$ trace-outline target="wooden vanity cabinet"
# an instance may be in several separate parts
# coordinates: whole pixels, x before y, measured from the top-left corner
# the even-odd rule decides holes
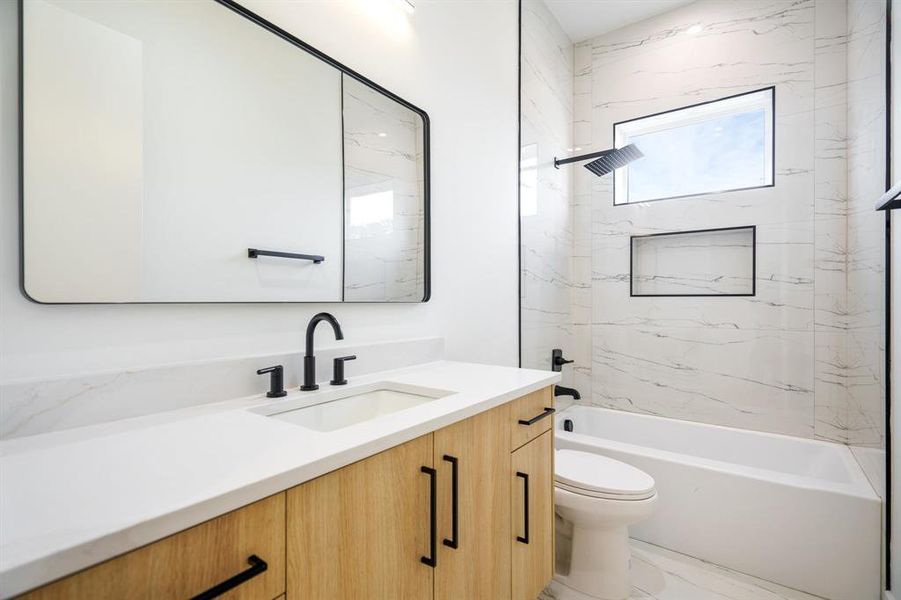
[[[225,592],[225,597],[234,600],[271,600],[284,593],[285,587],[285,493],[279,493],[88,569],[42,587],[19,598],[30,600],[134,600],[187,599],[214,590],[243,573],[246,578]],[[263,562],[251,561],[251,556]]]
[[[420,559],[430,555],[431,486],[435,474],[422,471],[433,467],[433,435],[428,434],[293,488],[287,492],[287,600],[364,599],[426,599],[432,596],[434,570]]]
[[[512,600],[534,600],[553,576],[555,554],[554,543],[554,440],[553,415],[555,407],[552,387],[547,387],[510,402],[512,435],[511,497],[512,557]]]
[[[377,599],[495,600],[509,598],[511,586],[510,555],[510,445],[509,406],[503,405],[349,466],[288,491],[287,525],[288,551],[287,600],[372,598]],[[433,482],[435,505],[431,506]]]
[[[554,522],[553,431],[546,431],[537,438],[516,450],[512,455],[512,509],[510,513],[514,539],[512,551],[512,600],[534,600],[553,576],[554,562]]]
[[[511,430],[511,448],[516,449],[546,432],[553,429],[553,415],[555,406],[552,387],[547,387],[521,397],[509,403],[511,414],[510,424]]]
[[[289,490],[287,508],[288,579],[286,600],[410,599],[415,600],[534,600],[553,575],[553,460],[552,393],[548,387]],[[434,483],[435,506],[430,505]]]
[[[523,397],[362,460],[26,594],[28,600],[71,599],[107,600],[187,599],[212,590],[227,581],[233,584],[221,597],[252,600],[533,600],[553,575],[553,431],[549,409],[554,406],[550,387]],[[266,562],[266,570],[259,570],[258,558]]]
[[[509,598],[511,582],[510,557],[511,553],[509,508],[510,504],[510,405],[506,404],[437,431],[434,435],[434,461],[439,475],[438,510],[438,562],[435,569],[434,600],[491,600]]]

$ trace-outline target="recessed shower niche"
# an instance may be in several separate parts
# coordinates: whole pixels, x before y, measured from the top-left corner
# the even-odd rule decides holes
[[[755,280],[756,262],[755,258],[756,226],[676,232],[638,236],[632,236],[630,242],[630,296],[754,296],[756,289]]]

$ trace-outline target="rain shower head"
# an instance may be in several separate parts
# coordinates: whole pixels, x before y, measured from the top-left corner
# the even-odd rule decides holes
[[[585,165],[585,168],[597,176],[600,177],[610,173],[616,169],[620,168],[644,156],[634,144],[629,144],[622,147],[559,160],[555,158],[555,167],[559,168],[560,165],[583,161],[589,159],[595,159]]]
[[[620,148],[612,150],[610,153],[600,157],[583,166],[597,176],[601,177],[638,159],[644,156],[633,143]]]

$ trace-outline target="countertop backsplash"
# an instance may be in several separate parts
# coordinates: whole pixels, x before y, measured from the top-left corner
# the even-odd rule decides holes
[[[268,355],[176,364],[53,379],[0,383],[0,440],[4,440],[145,415],[267,392],[269,376],[258,376],[255,370],[278,364],[284,365],[286,389],[297,387],[302,379],[302,351]],[[444,356],[444,338],[423,338],[387,342],[345,343],[335,342],[317,349],[317,382],[331,379],[332,359],[354,353],[359,358],[346,366],[349,381],[355,376],[439,360]]]

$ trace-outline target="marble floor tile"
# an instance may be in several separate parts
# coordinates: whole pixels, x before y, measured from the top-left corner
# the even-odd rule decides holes
[[[818,597],[746,575],[703,561],[636,540],[631,540],[633,589],[629,600],[818,600]],[[540,595],[538,600],[591,600],[585,596],[564,588],[554,581]]]

